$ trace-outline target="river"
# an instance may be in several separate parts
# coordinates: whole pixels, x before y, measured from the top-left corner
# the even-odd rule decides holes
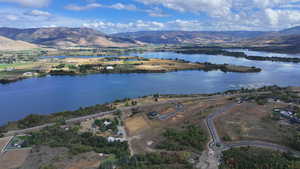
[[[220,71],[213,71],[209,72],[199,71],[183,71],[164,73],[134,74],[96,74],[84,76],[50,76],[39,78],[32,78],[5,85],[0,85],[0,125],[10,121],[20,119],[31,113],[44,114],[68,110],[74,110],[83,107],[101,103],[110,102],[118,99],[148,95],[156,93],[167,94],[181,94],[221,92],[230,89],[237,89],[243,87],[260,87],[264,85],[295,86],[300,86],[300,64],[263,61],[251,61],[241,58],[237,58],[222,56],[201,55],[197,54],[193,55],[179,54],[168,52],[164,52],[151,53],[133,54],[132,55],[150,58],[178,58],[193,61],[217,63],[221,64],[226,63],[260,67],[264,70],[259,73],[224,73]],[[263,56],[265,52],[257,52]]]

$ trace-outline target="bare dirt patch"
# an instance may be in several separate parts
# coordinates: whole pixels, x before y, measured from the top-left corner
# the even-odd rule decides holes
[[[0,152],[4,147],[5,146],[6,146],[11,138],[12,137],[3,137],[5,138],[0,138]]]
[[[144,116],[135,116],[137,117],[130,118],[126,120],[125,121],[125,127],[128,132],[129,135],[133,135],[141,131],[142,130],[148,129],[149,127],[149,126]]]

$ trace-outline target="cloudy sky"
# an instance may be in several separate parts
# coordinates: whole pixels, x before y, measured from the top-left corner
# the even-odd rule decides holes
[[[300,25],[300,0],[0,0],[0,27],[16,27],[20,28],[64,26],[71,27],[91,27],[107,33],[147,30],[277,30]]]

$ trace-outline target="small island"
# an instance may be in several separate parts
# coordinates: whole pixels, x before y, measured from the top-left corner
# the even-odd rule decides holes
[[[23,79],[34,77],[38,77],[48,75],[84,75],[96,73],[161,73],[184,70],[198,70],[209,71],[220,70],[224,72],[232,72],[247,73],[260,72],[262,69],[254,67],[232,65],[226,64],[215,64],[209,63],[191,62],[179,59],[161,59],[147,58],[132,56],[122,56],[120,57],[105,57],[83,58],[68,57],[63,59],[53,58],[40,59],[40,60],[33,62],[27,62],[15,64],[11,64],[3,65],[0,69],[0,83],[4,84],[17,81]]]

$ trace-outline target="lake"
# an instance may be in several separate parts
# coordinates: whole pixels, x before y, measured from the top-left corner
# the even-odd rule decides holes
[[[8,121],[17,120],[31,113],[44,114],[68,110],[74,110],[83,107],[101,103],[110,102],[118,99],[148,95],[156,93],[167,94],[181,94],[221,92],[230,89],[237,89],[243,87],[260,87],[266,85],[293,86],[299,86],[300,82],[300,64],[274,62],[266,61],[262,62],[256,61],[251,61],[241,58],[237,58],[222,56],[201,55],[197,54],[193,55],[179,54],[167,52],[158,52],[155,53],[131,54],[134,56],[140,56],[148,58],[177,58],[191,61],[208,62],[221,64],[225,63],[259,67],[264,70],[259,73],[224,73],[220,71],[213,71],[209,72],[199,71],[182,71],[165,73],[133,74],[96,74],[84,76],[50,76],[39,78],[32,78],[5,85],[0,85],[0,124],[4,124]]]

